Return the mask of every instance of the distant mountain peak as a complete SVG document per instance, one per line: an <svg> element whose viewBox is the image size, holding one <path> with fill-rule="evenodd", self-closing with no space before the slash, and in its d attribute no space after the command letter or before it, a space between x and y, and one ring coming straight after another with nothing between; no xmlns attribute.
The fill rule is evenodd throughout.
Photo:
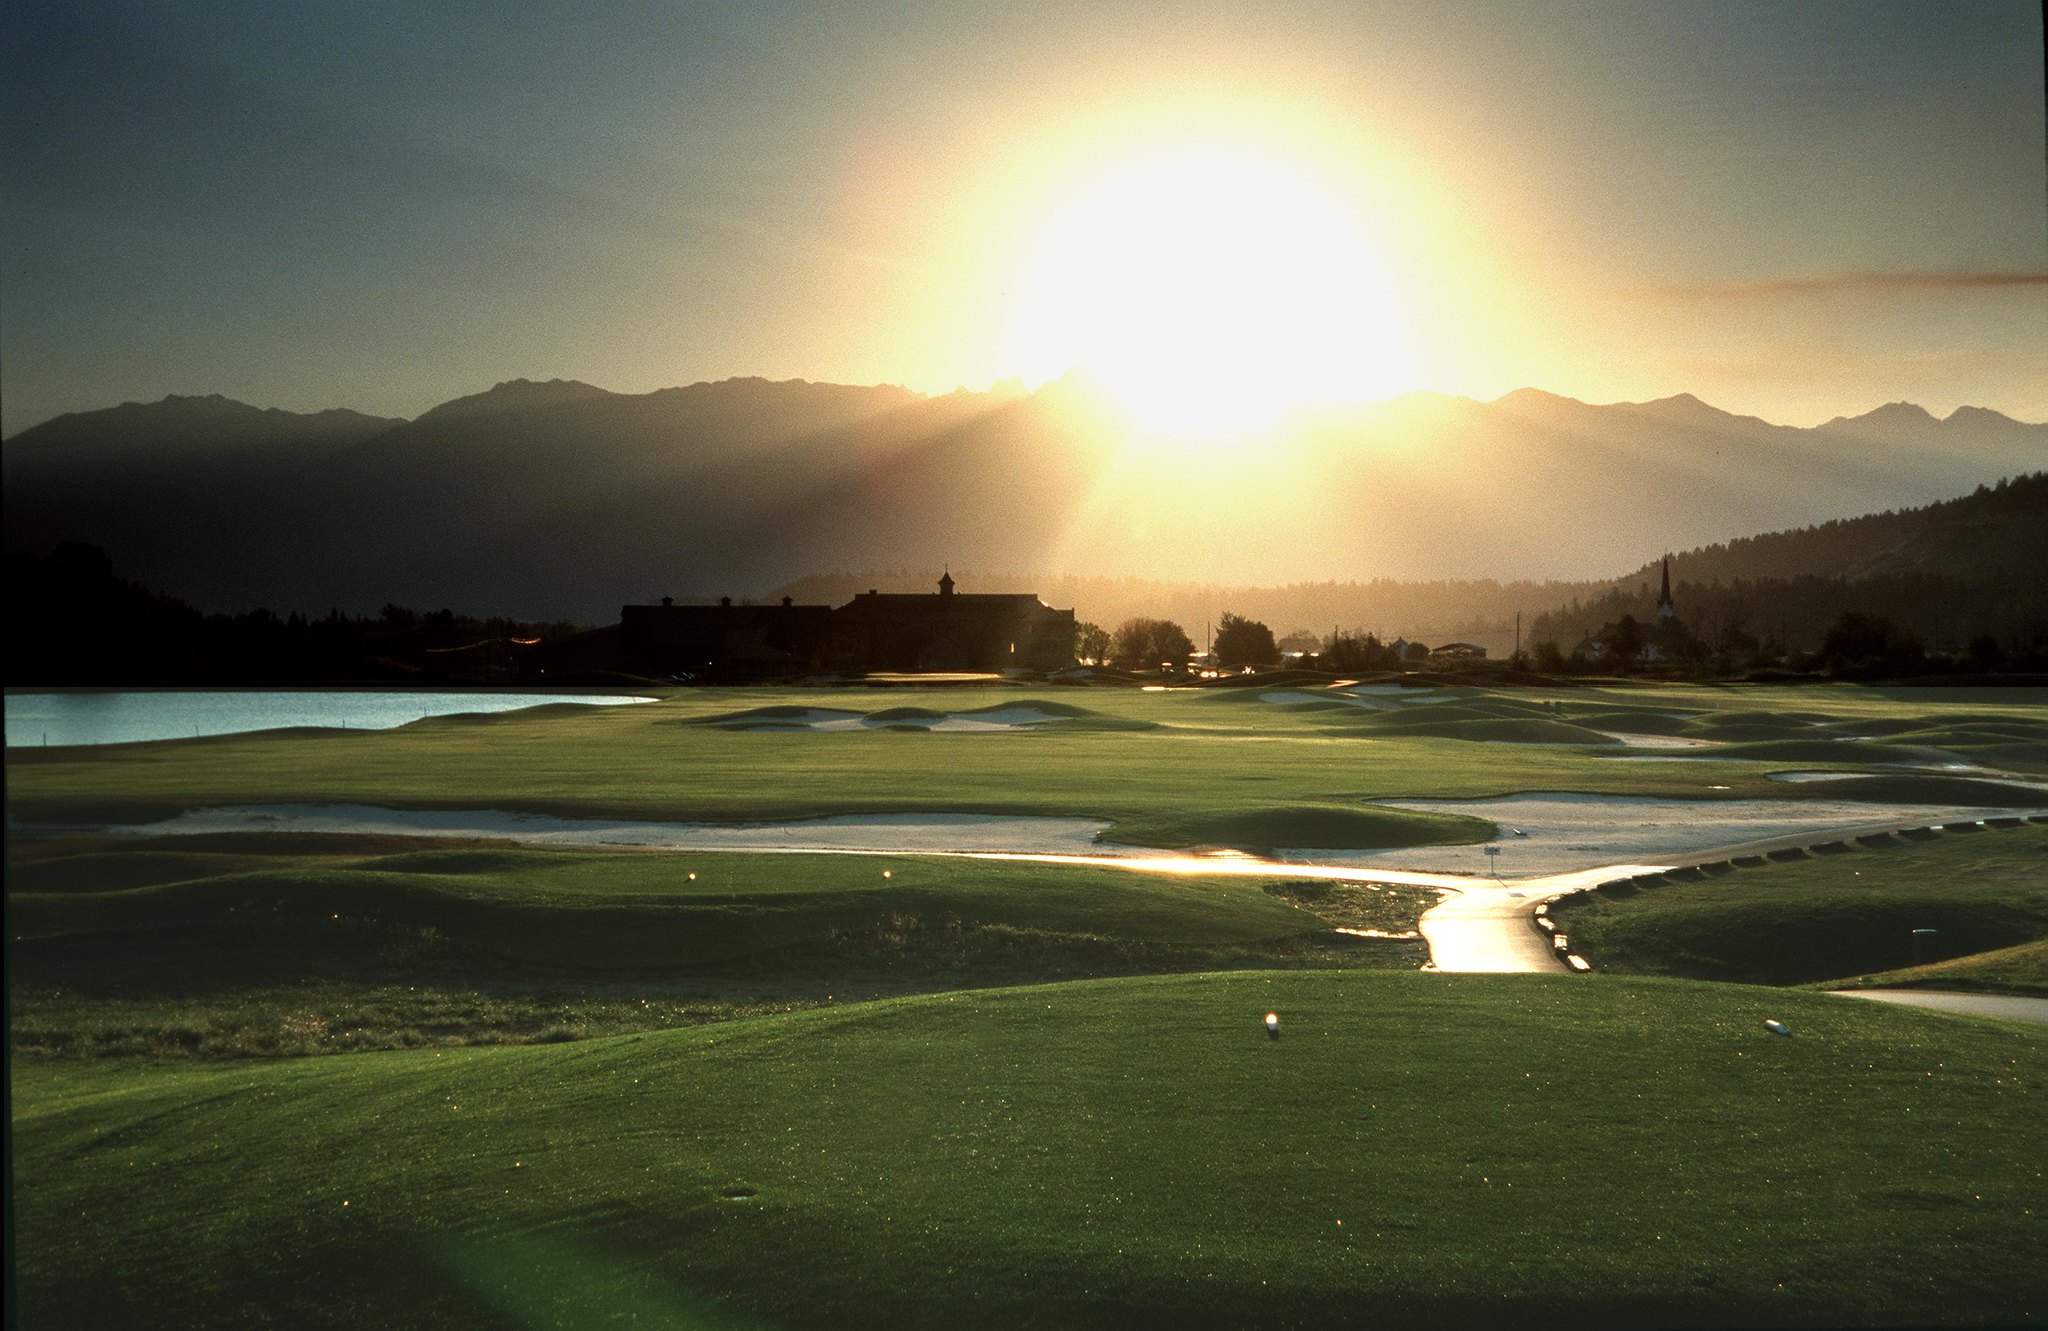
<svg viewBox="0 0 2048 1331"><path fill-rule="evenodd" d="M1969 405L1960 405L1943 420L1943 424L2012 425L2021 424L2013 418L1993 409Z"/></svg>
<svg viewBox="0 0 2048 1331"><path fill-rule="evenodd" d="M1936 418L1924 408L1914 403L1899 401L1888 403L1857 416L1837 416L1822 425L1822 429L1851 427L1856 428L1917 428L1937 424Z"/></svg>
<svg viewBox="0 0 2048 1331"><path fill-rule="evenodd" d="M190 395L168 394L157 403L151 405L176 408L195 408L217 410L251 411L260 409L218 393L201 395ZM143 404L130 403L123 405L138 406Z"/></svg>
<svg viewBox="0 0 2048 1331"><path fill-rule="evenodd" d="M1588 405L1580 400L1530 387L1523 387L1511 391L1492 401L1489 405L1519 410L1548 409L1563 407L1583 408Z"/></svg>
<svg viewBox="0 0 2048 1331"><path fill-rule="evenodd" d="M522 378L500 382L484 392L456 398L432 408L417 418L422 421L461 418L512 410L527 410L561 405L612 396L608 391L580 381L556 378L543 382Z"/></svg>
<svg viewBox="0 0 2048 1331"><path fill-rule="evenodd" d="M1735 419L1732 414L1705 402L1690 392L1682 392L1675 395L1643 402L1618 404L1639 411L1671 419L1701 421L1708 420L1720 421Z"/></svg>

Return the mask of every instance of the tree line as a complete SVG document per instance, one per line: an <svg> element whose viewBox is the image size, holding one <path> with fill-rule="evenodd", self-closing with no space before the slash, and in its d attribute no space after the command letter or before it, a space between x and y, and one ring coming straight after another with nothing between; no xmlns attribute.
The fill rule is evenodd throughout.
<svg viewBox="0 0 2048 1331"><path fill-rule="evenodd" d="M374 615L349 615L333 609L320 616L258 608L231 614L204 612L186 602L117 577L108 556L96 546L65 542L46 555L11 551L5 556L8 593L15 626L4 652L9 684L108 685L214 685L352 682L522 682L537 678L540 648L579 631L575 626L466 616L446 608L424 612L389 603Z"/></svg>

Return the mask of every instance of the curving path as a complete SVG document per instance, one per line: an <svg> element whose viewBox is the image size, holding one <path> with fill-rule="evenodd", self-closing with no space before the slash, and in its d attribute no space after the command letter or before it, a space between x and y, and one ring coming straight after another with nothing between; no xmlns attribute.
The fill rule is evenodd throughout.
<svg viewBox="0 0 2048 1331"><path fill-rule="evenodd" d="M2048 1024L2048 998L1971 992L1912 989L1847 989L1828 991L1841 996L1868 999L1929 1010Z"/></svg>
<svg viewBox="0 0 2048 1331"><path fill-rule="evenodd" d="M1862 836L1936 826L1923 817L1875 821L1694 850L1646 864L1621 864L1499 883L1474 882L1423 915L1418 926L1431 949L1433 967L1443 972L1567 972L1568 966L1533 921L1538 907L1573 893L1589 890L1609 881L1780 850L1805 849ZM1950 822L1977 821L1984 811L1957 810Z"/></svg>
<svg viewBox="0 0 2048 1331"><path fill-rule="evenodd" d="M196 810L161 823L106 830L140 834L237 831L338 831L497 839L556 846L639 846L678 850L933 856L1090 865L1156 873L1310 878L1423 886L1446 891L1445 899L1421 916L1419 926L1436 970L1447 972L1567 972L1565 961L1533 920L1540 905L1614 880L1785 849L1803 849L1861 836L1933 826L1923 808L1906 817L1846 823L1647 858L1530 877L1491 881L1471 875L1331 862L1312 851L1295 852L1304 859L1267 859L1234 852L1198 855L1131 847L1104 854L1097 838L1109 825L1098 820L945 814L837 816L787 824L704 824L561 818L490 810L409 810L343 805L280 805ZM1987 811L1957 808L1945 812L1949 822L1978 821ZM2043 810L2002 812L2040 818Z"/></svg>

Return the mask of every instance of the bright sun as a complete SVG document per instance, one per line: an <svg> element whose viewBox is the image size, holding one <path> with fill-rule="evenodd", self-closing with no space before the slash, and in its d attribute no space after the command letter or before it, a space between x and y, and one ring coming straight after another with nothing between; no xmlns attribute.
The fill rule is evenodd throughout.
<svg viewBox="0 0 2048 1331"><path fill-rule="evenodd" d="M1080 365L1149 431L1178 437L1214 439L1257 431L1298 407L1391 394L1408 386L1407 320L1370 220L1360 205L1285 156L1237 148L1197 147L1151 154L1098 173L1049 212L1027 263L1019 308L1019 348L1028 363Z"/></svg>

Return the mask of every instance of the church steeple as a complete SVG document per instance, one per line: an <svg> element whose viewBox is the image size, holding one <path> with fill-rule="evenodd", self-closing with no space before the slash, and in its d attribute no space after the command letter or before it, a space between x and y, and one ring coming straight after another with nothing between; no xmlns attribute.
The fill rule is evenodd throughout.
<svg viewBox="0 0 2048 1331"><path fill-rule="evenodd" d="M1669 555L1663 558L1661 590L1655 613L1658 620L1669 620L1675 618L1675 606L1672 599L1669 566Z"/></svg>
<svg viewBox="0 0 2048 1331"><path fill-rule="evenodd" d="M939 582L939 594L943 597L951 597L954 593L955 582L950 576L950 572L947 570L942 573L942 577Z"/></svg>

